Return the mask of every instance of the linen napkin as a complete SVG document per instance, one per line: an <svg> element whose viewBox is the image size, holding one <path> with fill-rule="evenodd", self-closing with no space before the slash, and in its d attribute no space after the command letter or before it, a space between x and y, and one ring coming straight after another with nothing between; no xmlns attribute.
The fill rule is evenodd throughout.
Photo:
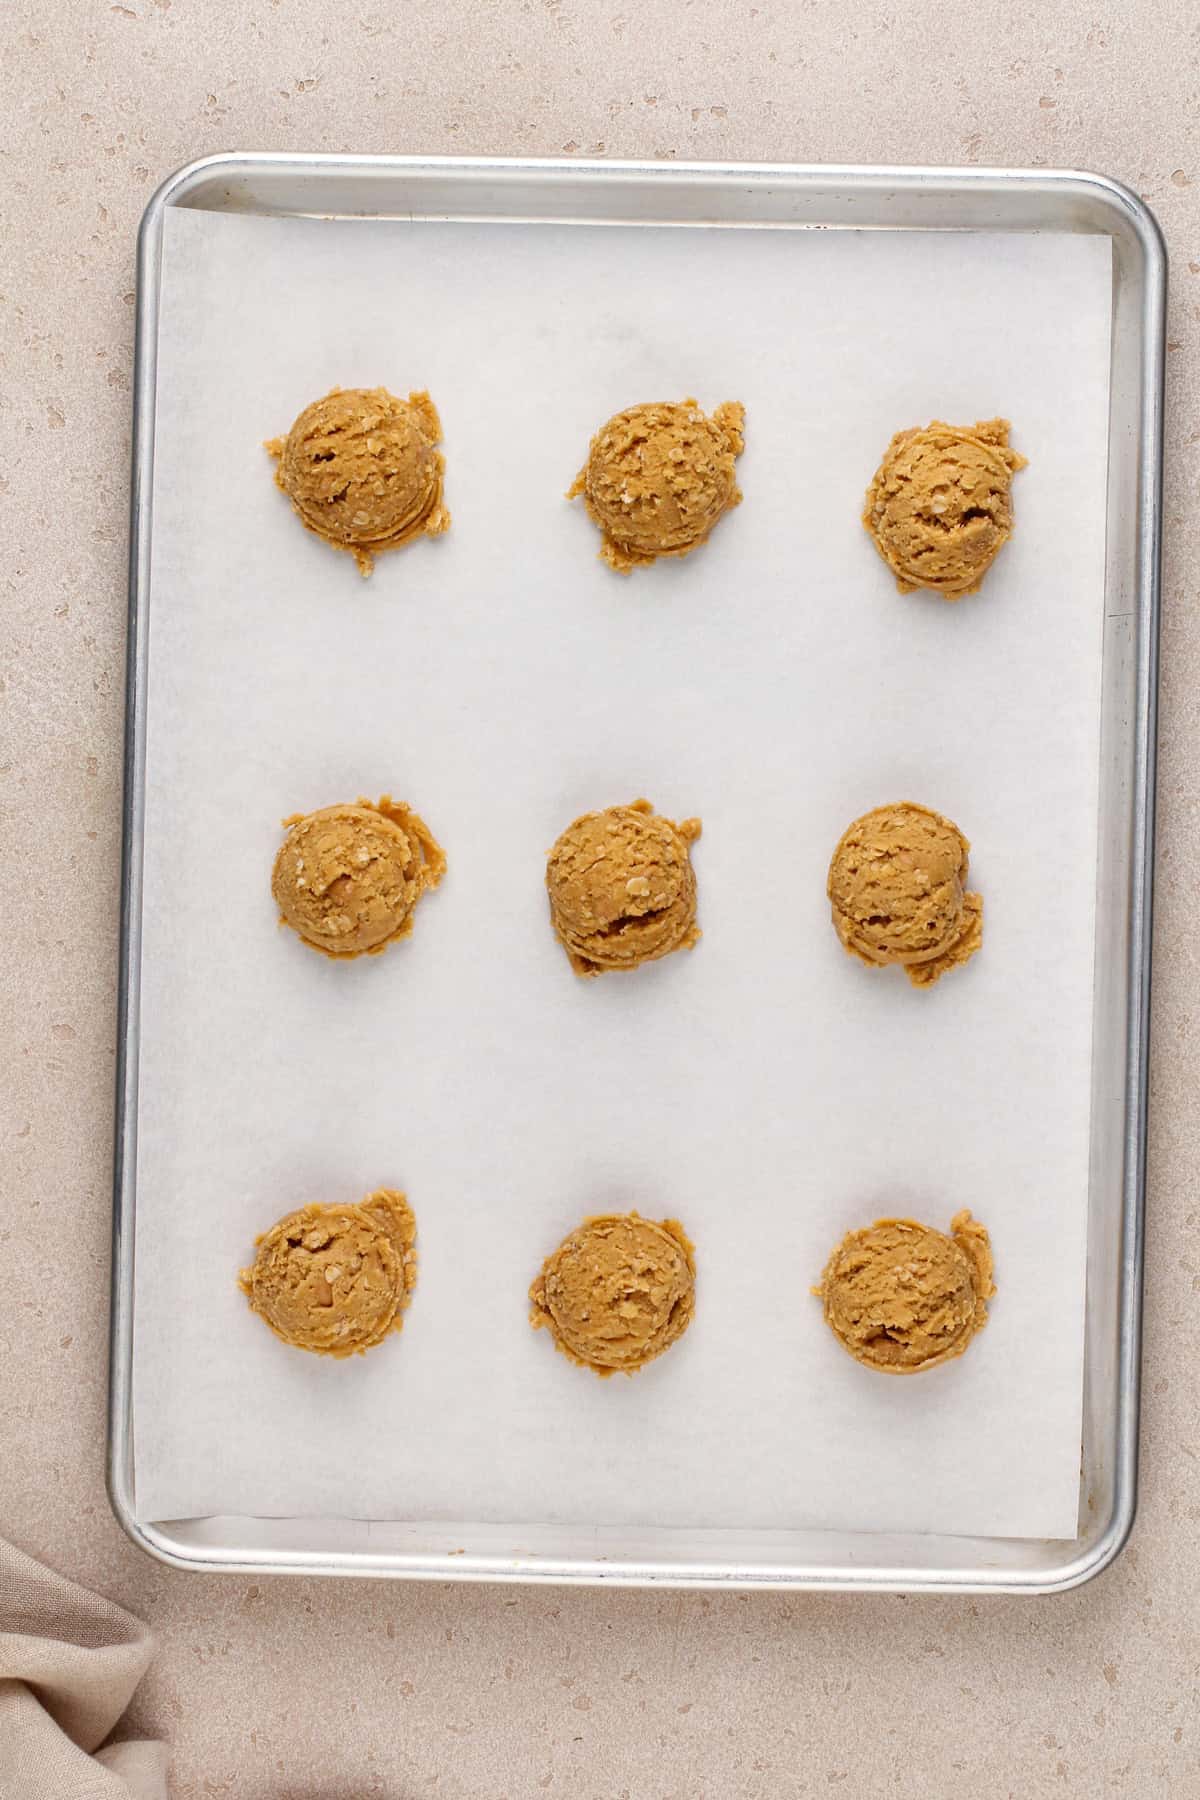
<svg viewBox="0 0 1200 1800"><path fill-rule="evenodd" d="M127 1741L105 1745L147 1668L153 1652L152 1635L142 1623L112 1603L77 1586L0 1540L0 1800L167 1800L167 1746L153 1741Z"/></svg>

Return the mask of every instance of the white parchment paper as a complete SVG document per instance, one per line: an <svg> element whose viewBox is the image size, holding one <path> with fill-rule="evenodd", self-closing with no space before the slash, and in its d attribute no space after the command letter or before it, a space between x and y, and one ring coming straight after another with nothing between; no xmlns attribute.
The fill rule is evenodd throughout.
<svg viewBox="0 0 1200 1800"><path fill-rule="evenodd" d="M135 1419L137 1511L147 1519L226 1512L452 1520L922 1530L1001 1535L1073 1536L1078 1502L1110 286L1108 241L1085 237L667 230L275 220L183 211L166 215L155 473L136 1249ZM333 384L430 388L444 419L452 533L382 558L371 581L300 528L260 445ZM258 1231L307 1199L354 1199L381 1183L405 1187L420 1221L420 1279L405 1331L362 1360L328 1362L284 1349L249 1311L235 1284ZM598 562L595 529L563 496L600 421L634 400L686 396L746 403L745 501L695 557L619 579ZM844 1230L892 1212L942 1225L967 1204L992 1230L999 1288L988 1329L963 1360L907 1382L868 1373L839 1350L807 1289ZM550 934L542 882L546 849L577 812L645 794L671 816L699 814L700 946L631 977L577 981ZM901 598L858 522L864 489L893 430L937 416L966 421L1004 413L1031 466L1016 479L1017 532L975 599ZM966 830L987 915L983 954L929 993L847 959L831 928L823 886L831 847L853 816L899 797L941 808ZM347 966L323 961L277 925L268 882L283 814L387 789L415 804L447 847L450 873L403 946ZM527 1328L525 1291L543 1256L588 1211L629 1207L682 1218L699 1248L698 1316L682 1345L634 1380L595 1381Z"/></svg>

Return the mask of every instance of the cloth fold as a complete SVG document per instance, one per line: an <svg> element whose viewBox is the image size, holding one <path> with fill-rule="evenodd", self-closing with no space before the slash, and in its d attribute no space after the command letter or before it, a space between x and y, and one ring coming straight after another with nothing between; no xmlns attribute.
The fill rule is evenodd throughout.
<svg viewBox="0 0 1200 1800"><path fill-rule="evenodd" d="M141 1622L111 1602L72 1583L0 1540L0 1800L167 1800L165 1744L130 1740L99 1748L117 1724L154 1653L151 1633Z"/></svg>

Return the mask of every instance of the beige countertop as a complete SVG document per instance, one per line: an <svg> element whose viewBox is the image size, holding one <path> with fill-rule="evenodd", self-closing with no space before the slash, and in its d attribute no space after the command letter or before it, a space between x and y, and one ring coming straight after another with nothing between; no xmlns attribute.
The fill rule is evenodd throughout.
<svg viewBox="0 0 1200 1800"><path fill-rule="evenodd" d="M756 1796L1194 1795L1199 1793L1200 1254L1196 1246L1200 955L1187 915L1198 891L1200 583L1200 27L1190 0L978 0L976 5L820 0L354 0L338 9L312 0L14 0L0 25L3 252L0 280L0 505L5 545L0 612L0 909L9 945L0 977L0 1241L8 1274L0 1317L0 1533L150 1620L162 1647L136 1704L136 1725L173 1740L175 1795L347 1800L347 1796L719 1800ZM1084 1590L1052 1601L722 1597L200 1578L164 1570L129 1545L110 1516L102 1482L134 242L139 213L160 177L200 153L231 148L1065 165L1108 171L1144 194L1162 222L1171 250L1158 890L1141 1513L1131 1546L1111 1572Z"/></svg>

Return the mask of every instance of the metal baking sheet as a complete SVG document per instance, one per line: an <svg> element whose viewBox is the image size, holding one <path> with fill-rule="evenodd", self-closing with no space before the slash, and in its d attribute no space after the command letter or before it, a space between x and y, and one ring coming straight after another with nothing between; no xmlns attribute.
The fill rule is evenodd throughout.
<svg viewBox="0 0 1200 1800"><path fill-rule="evenodd" d="M874 1532L709 1529L626 1525L488 1526L265 1519L148 1522L135 1505L128 1421L133 1189L130 1057L137 1043L137 957L145 765L145 616L150 593L138 578L148 546L148 507L139 507L138 484L153 471L146 404L139 404L131 670L130 858L127 868L125 1081L119 1150L114 1326L113 1493L118 1512L147 1546L194 1565L279 1566L530 1578L769 1582L895 1586L950 1585L1044 1587L1082 1578L1116 1551L1132 1506L1132 1466L1123 1490L1121 1461L1134 1404L1132 1380L1102 1379L1095 1347L1104 1316L1123 1325L1115 1347L1130 1352L1137 1293L1112 1254L1140 1218L1137 1168L1115 1168L1105 1131L1112 1123L1114 1018L1140 1059L1126 1070L1140 1076L1143 877L1149 826L1149 725L1152 705L1153 567L1135 560L1154 544L1157 469L1139 491L1145 530L1128 535L1132 483L1122 485L1118 438L1131 451L1129 417L1122 407L1132 370L1156 376L1161 322L1161 260L1151 222L1123 192L1094 177L925 172L631 169L606 165L429 165L338 159L229 159L184 174L171 194L193 208L358 217L552 219L609 224L888 225L1092 231L1113 246L1114 300L1101 790L1093 1083L1083 1527L1078 1539L1045 1544L920 1534L883 1540ZM147 401L147 338L158 325L149 275L156 272L163 222L152 206L143 241L138 394ZM1121 1091L1126 1148L1141 1146L1140 1084ZM1156 422L1157 379L1136 388L1138 434ZM1129 947L1125 981L1113 980L1112 932ZM1130 806L1124 837L1112 830L1121 805ZM1129 307L1134 277L1142 281L1138 307ZM1111 1190L1116 1197L1102 1212L1098 1196Z"/></svg>

